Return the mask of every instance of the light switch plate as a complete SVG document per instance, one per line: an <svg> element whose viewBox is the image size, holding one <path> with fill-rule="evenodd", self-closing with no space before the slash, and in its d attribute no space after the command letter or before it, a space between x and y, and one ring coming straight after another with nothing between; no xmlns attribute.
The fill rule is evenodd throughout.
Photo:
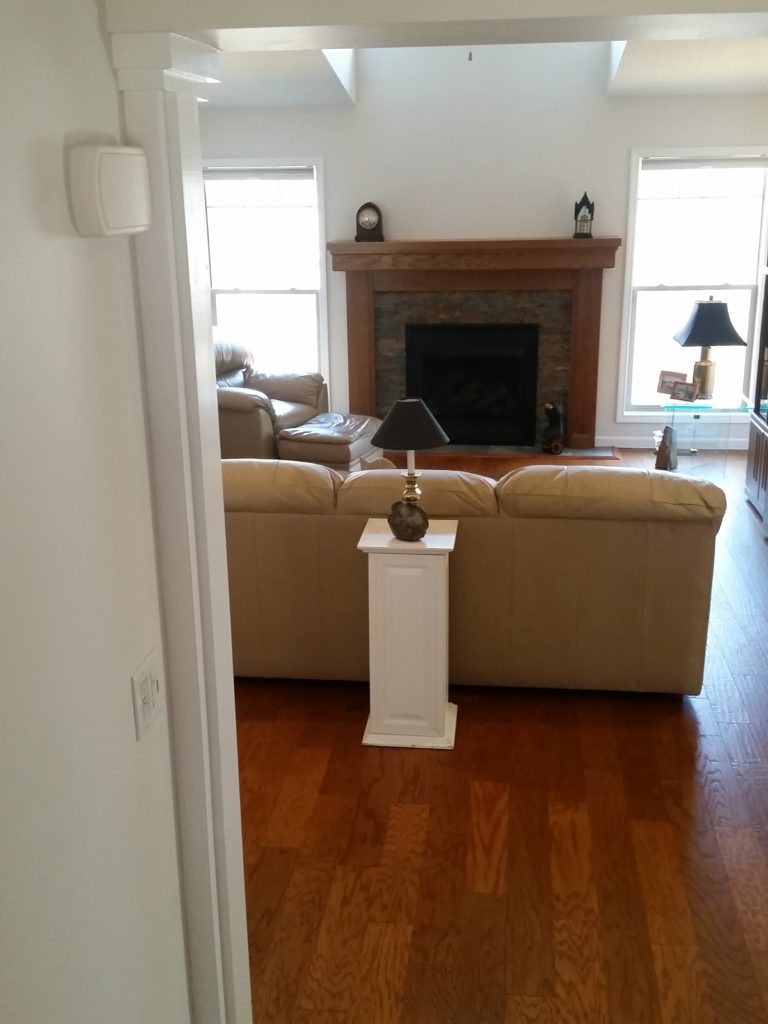
<svg viewBox="0 0 768 1024"><path fill-rule="evenodd" d="M162 664L160 655L157 648L153 648L131 676L131 687L136 737L140 741L146 731L158 715L160 710L162 690Z"/></svg>

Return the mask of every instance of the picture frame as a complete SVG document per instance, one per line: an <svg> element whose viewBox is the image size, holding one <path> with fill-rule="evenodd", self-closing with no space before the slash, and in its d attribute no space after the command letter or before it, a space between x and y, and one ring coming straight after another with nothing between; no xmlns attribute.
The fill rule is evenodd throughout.
<svg viewBox="0 0 768 1024"><path fill-rule="evenodd" d="M687 378L685 373L674 371L664 371L662 370L659 377L657 391L662 394L670 395L674 384L678 382L685 382Z"/></svg>
<svg viewBox="0 0 768 1024"><path fill-rule="evenodd" d="M670 398L675 401L692 402L696 399L699 389L699 382L677 381L673 383L670 393Z"/></svg>

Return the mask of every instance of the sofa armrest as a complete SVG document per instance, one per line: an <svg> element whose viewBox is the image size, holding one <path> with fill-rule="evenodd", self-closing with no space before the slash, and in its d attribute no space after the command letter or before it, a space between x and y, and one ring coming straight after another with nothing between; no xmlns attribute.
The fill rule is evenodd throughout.
<svg viewBox="0 0 768 1024"><path fill-rule="evenodd" d="M217 397L219 409L234 412L250 413L259 408L263 409L273 416L274 410L270 398L263 392L248 388L218 388Z"/></svg>
<svg viewBox="0 0 768 1024"><path fill-rule="evenodd" d="M222 459L245 458L263 459L275 457L275 436L274 427L275 411L269 398L259 391L243 388L225 388L217 390L219 430Z"/></svg>
<svg viewBox="0 0 768 1024"><path fill-rule="evenodd" d="M294 374L266 374L251 370L247 379L247 386L263 392L271 398L285 402L311 406L316 412L327 411L328 404L326 383L320 373Z"/></svg>

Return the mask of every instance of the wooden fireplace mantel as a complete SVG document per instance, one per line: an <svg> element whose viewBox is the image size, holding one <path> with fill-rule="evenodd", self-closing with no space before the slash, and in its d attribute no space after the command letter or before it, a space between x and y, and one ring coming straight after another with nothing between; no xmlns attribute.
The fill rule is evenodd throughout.
<svg viewBox="0 0 768 1024"><path fill-rule="evenodd" d="M569 291L571 295L571 350L568 409L569 445L577 449L594 446L597 379L603 270L615 266L615 254L622 241L615 236L589 239L555 238L471 240L421 240L370 242L338 241L327 244L333 270L346 272L349 384L350 408L356 412L375 414L374 296L376 292L473 291Z"/></svg>

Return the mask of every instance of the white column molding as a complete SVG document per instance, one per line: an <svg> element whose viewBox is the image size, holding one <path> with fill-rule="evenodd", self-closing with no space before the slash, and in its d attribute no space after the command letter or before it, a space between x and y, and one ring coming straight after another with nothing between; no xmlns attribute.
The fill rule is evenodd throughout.
<svg viewBox="0 0 768 1024"><path fill-rule="evenodd" d="M247 1024L251 1016L225 546L214 363L211 343L207 249L196 84L209 78L195 70L216 51L180 36L115 36L112 47L123 97L127 141L145 148L149 163L152 212L152 228L134 239L143 337L145 390L153 481L161 600L164 619L168 685L192 1019L207 1024Z"/></svg>
<svg viewBox="0 0 768 1024"><path fill-rule="evenodd" d="M111 36L113 66L118 72L128 70L172 70L176 76L207 83L218 82L220 78L220 55L218 50L202 42L173 33L119 33Z"/></svg>

